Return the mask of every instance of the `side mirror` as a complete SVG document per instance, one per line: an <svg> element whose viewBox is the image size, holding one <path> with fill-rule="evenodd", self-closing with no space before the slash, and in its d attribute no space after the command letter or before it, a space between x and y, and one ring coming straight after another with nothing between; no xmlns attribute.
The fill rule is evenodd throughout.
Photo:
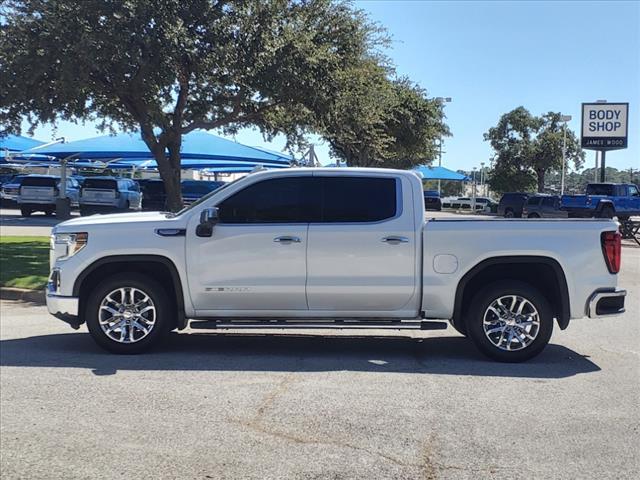
<svg viewBox="0 0 640 480"><path fill-rule="evenodd" d="M213 232L213 227L217 224L219 220L218 213L218 208L214 207L212 208L207 208L202 211L200 217L200 222L196 229L196 235L200 237L211 237Z"/></svg>

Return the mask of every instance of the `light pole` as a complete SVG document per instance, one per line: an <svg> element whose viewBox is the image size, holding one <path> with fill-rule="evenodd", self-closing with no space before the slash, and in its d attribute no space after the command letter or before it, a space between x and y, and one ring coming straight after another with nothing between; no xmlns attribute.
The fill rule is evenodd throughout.
<svg viewBox="0 0 640 480"><path fill-rule="evenodd" d="M484 193L485 195L486 196L484 184L484 168L485 162L480 162L481 168L480 186L481 185L480 191Z"/></svg>
<svg viewBox="0 0 640 480"><path fill-rule="evenodd" d="M475 214L476 210L475 211L476 203L476 175L475 177L477 167L473 167L472 182L472 190L471 213Z"/></svg>
<svg viewBox="0 0 640 480"><path fill-rule="evenodd" d="M567 122L573 118L569 115L560 115L560 121L564 122L563 135L562 161L561 184L561 195L564 195L565 177L566 152L566 138Z"/></svg>
<svg viewBox="0 0 640 480"><path fill-rule="evenodd" d="M442 109L444 109L444 105L445 103L449 103L453 100L452 99L451 97L436 97L435 100L441 105ZM439 147L438 162L438 166L440 167L442 163L442 143L443 141L442 134L439 139ZM440 195L441 191L441 181L442 180L438 179L438 192Z"/></svg>

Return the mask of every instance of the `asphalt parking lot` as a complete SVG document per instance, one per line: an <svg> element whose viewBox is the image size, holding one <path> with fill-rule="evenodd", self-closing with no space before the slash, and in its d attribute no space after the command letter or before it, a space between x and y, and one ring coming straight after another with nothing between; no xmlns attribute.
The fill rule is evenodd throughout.
<svg viewBox="0 0 640 480"><path fill-rule="evenodd" d="M472 478L639 479L640 431L640 331L640 248L624 247L621 285L629 291L626 315L611 319L574 321L566 331L556 330L548 348L537 358L525 364L500 364L487 361L453 330L409 333L369 332L365 334L297 332L292 334L232 332L204 334L191 331L173 335L164 351L138 356L114 356L97 349L84 328L76 332L46 314L45 307L5 301L0 304L0 467L3 479L141 478L212 479Z"/></svg>

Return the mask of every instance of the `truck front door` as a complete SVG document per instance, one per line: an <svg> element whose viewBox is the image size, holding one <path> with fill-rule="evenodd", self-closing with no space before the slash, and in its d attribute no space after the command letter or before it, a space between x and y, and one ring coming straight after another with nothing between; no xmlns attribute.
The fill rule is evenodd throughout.
<svg viewBox="0 0 640 480"><path fill-rule="evenodd" d="M211 237L199 237L194 233L199 219L194 218L188 223L186 252L189 287L193 304L199 315L225 310L235 314L253 312L257 315L277 315L277 311L307 310L305 291L308 218L313 213L310 203L313 193L311 186L312 175L297 175L261 180L247 186L219 203L219 223L215 226Z"/></svg>

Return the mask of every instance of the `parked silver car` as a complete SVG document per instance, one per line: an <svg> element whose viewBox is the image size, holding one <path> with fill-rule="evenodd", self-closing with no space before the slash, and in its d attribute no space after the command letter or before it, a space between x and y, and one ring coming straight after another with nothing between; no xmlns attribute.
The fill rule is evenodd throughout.
<svg viewBox="0 0 640 480"><path fill-rule="evenodd" d="M127 211L133 209L140 210L142 197L138 183L131 179L110 177L87 177L84 181L81 188L79 202L81 215L87 215L100 212Z"/></svg>
<svg viewBox="0 0 640 480"><path fill-rule="evenodd" d="M560 197L553 195L545 195L539 194L530 196L529 197L523 207L522 214L522 218L568 218L568 212L559 209L561 208Z"/></svg>
<svg viewBox="0 0 640 480"><path fill-rule="evenodd" d="M18 205L21 211L21 215L25 217L30 216L32 212L41 211L48 215L52 215L56 208L56 201L59 197L59 193L61 186L61 182L59 177L48 175L28 175L22 179L18 195L16 199ZM70 206L78 206L79 184L75 179L71 178L67 178L66 185L66 196Z"/></svg>

